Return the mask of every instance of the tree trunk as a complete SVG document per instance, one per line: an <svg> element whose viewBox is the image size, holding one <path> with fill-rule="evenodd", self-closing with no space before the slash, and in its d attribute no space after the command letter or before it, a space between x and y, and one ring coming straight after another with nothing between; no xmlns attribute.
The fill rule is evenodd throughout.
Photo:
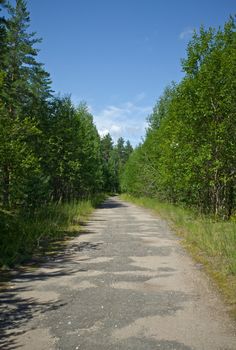
<svg viewBox="0 0 236 350"><path fill-rule="evenodd" d="M227 217L227 219L230 219L231 216L233 211L234 205L234 186L232 182L229 187L228 200Z"/></svg>
<svg viewBox="0 0 236 350"><path fill-rule="evenodd" d="M5 208L9 208L10 204L10 173L9 166L8 164L4 164L3 169L3 205Z"/></svg>

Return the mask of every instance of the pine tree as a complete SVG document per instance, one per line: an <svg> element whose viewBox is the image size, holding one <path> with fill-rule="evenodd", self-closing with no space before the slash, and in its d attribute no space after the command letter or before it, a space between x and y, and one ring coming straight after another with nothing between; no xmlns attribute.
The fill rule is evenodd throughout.
<svg viewBox="0 0 236 350"><path fill-rule="evenodd" d="M37 154L35 154L35 141L39 136L40 132L39 128L38 113L32 111L36 101L39 107L42 96L48 96L48 76L43 70L42 65L36 61L38 50L33 46L41 41L35 38L35 33L28 33L30 19L25 0L16 0L15 7L8 3L6 6L9 16L5 30L4 55L2 60L3 74L1 97L3 107L1 123L1 129L4 133L1 143L1 179L3 190L3 204L8 207L11 202L20 203L23 199L27 201L27 190L28 182L32 183L32 177L38 178L40 170Z"/></svg>

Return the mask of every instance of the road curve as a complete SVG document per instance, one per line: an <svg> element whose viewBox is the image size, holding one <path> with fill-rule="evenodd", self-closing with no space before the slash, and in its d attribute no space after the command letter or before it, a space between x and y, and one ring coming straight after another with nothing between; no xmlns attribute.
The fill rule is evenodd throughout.
<svg viewBox="0 0 236 350"><path fill-rule="evenodd" d="M1 293L1 320L0 347L5 350L19 349L24 350L70 350L74 349L91 350L157 350L236 350L235 324L229 319L224 306L213 286L197 264L192 261L180 246L178 239L170 230L166 222L152 215L149 211L127 203L113 197L107 200L92 216L79 236L70 241L63 251L52 257L45 257L45 262L35 270L28 270L16 276L5 291Z"/></svg>

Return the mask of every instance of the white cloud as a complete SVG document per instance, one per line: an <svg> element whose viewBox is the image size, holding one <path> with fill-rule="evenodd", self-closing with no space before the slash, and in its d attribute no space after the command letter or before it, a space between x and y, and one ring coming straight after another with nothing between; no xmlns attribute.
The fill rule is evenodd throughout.
<svg viewBox="0 0 236 350"><path fill-rule="evenodd" d="M103 137L109 133L109 130L107 129L98 129L98 132L101 137Z"/></svg>
<svg viewBox="0 0 236 350"><path fill-rule="evenodd" d="M186 28L186 29L182 31L179 35L179 39L181 40L190 39L194 31L192 28Z"/></svg>
<svg viewBox="0 0 236 350"><path fill-rule="evenodd" d="M134 98L134 102L132 101L128 101L118 106L110 105L106 107L97 113L94 112L94 120L97 127L100 135L103 136L109 132L114 140L116 142L119 137L124 137L122 138L128 139L135 145L139 143L142 137L145 133L146 123L146 119L148 115L152 112L152 107L150 106L141 105L137 102L137 98Z"/></svg>
<svg viewBox="0 0 236 350"><path fill-rule="evenodd" d="M110 131L114 134L120 134L120 133L122 130L121 126L119 125L112 125L110 129Z"/></svg>

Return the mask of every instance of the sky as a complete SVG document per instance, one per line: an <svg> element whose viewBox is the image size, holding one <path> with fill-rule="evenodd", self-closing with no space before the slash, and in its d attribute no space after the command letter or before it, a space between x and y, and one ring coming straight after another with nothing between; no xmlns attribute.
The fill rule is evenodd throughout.
<svg viewBox="0 0 236 350"><path fill-rule="evenodd" d="M76 105L85 100L94 118L95 123L100 134L104 135L109 132L115 141L120 137L127 139L135 146L143 139L147 125L147 118L165 87L173 81L179 82L183 76L181 69L181 58L185 58L187 45L193 31L203 25L207 28L211 26L216 27L224 25L230 14L236 14L236 4L235 0L116 0L27 0L31 18L31 30L36 32L43 40L39 47L39 61L45 64L45 69L51 74L53 91L62 95L69 94Z"/></svg>

